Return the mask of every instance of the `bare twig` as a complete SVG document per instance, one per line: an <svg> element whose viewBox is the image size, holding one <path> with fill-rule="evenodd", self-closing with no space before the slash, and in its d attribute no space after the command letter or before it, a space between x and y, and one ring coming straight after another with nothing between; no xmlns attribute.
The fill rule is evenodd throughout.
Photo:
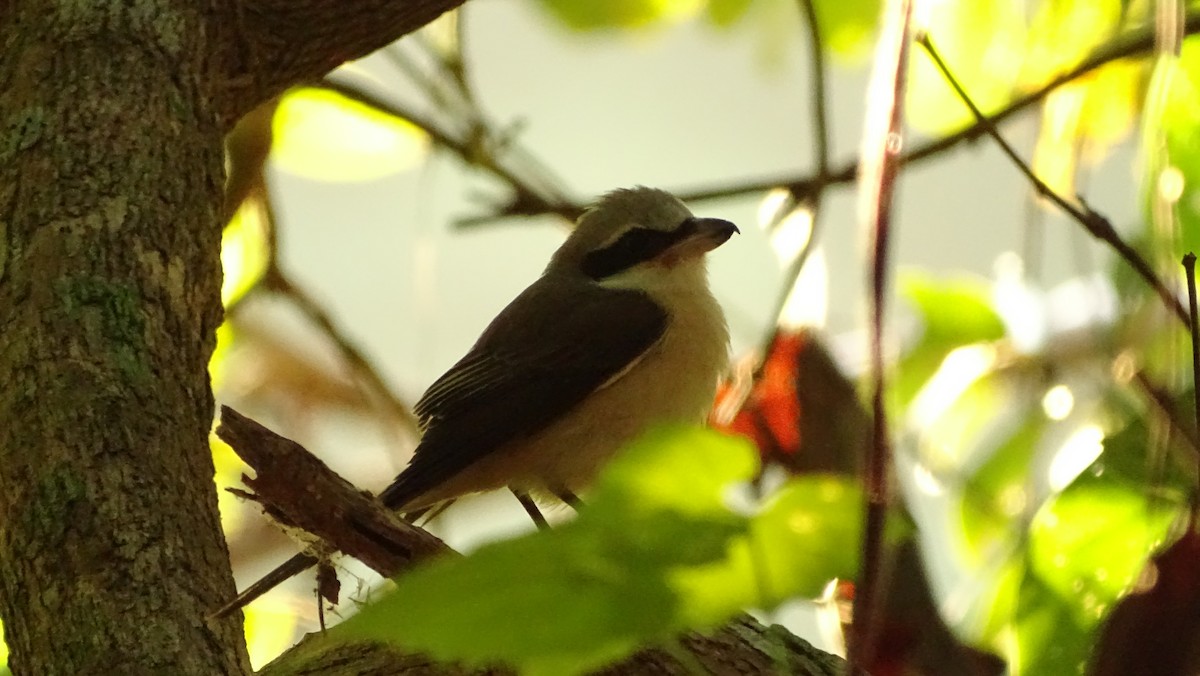
<svg viewBox="0 0 1200 676"><path fill-rule="evenodd" d="M391 115L405 119L425 131L436 144L452 152L469 165L478 167L500 179L513 190L513 195L506 205L493 205L494 209L511 215L524 214L529 215L555 213L570 221L574 221L583 210L582 205L565 198L546 186L537 186L475 143L457 137L429 118L397 102L380 98L341 78L331 76L321 81L316 85L339 93L349 98ZM462 224L494 219L492 214L475 219L465 219Z"/></svg>
<svg viewBox="0 0 1200 676"><path fill-rule="evenodd" d="M1156 38L1151 26L1130 32L1107 43L1075 67L1054 78L1035 90L1015 100L986 118L993 125L997 125L1043 101L1050 93L1114 61L1151 52ZM859 169L857 161L850 161L831 171L824 180L812 175L804 176L787 175L680 191L674 193L688 202L723 198L765 191L782 186L795 195L804 195L827 185L850 183L855 180ZM914 147L900 156L899 163L903 166L932 158L964 142L976 140L985 133L985 125L977 122L944 137ZM1200 32L1200 8L1188 12L1183 25L1184 35L1191 35Z"/></svg>
<svg viewBox="0 0 1200 676"><path fill-rule="evenodd" d="M903 106L911 30L912 0L890 0L885 7L881 32L867 98L867 110L861 159L859 209L872 235L871 300L871 360L873 441L866 465L864 480L866 508L859 574L855 593L853 631L848 652L849 674L856 675L872 662L876 639L879 602L883 595L880 586L885 578L885 550L884 533L891 496L890 482L891 450L885 406L885 368L883 348L883 326L886 300L891 211L899 162L903 124Z"/></svg>
<svg viewBox="0 0 1200 676"><path fill-rule="evenodd" d="M1189 323L1188 314L1174 293L1162 281L1141 255L1120 237L1108 219L1094 210L1081 198L1077 198L1079 205L1072 204L1047 186L1017 154L998 132L994 124L983 114L951 72L926 34L917 38L918 43L922 45L946 80L971 111L985 132L994 139L1004 153L1027 178L1039 194L1050 201L1073 218L1093 236L1106 243L1157 293L1164 303L1185 325Z"/></svg>
<svg viewBox="0 0 1200 676"><path fill-rule="evenodd" d="M355 99L406 118L428 131L435 140L468 162L481 167L513 187L515 194L506 204L495 206L493 212L459 220L459 226L472 226L513 217L556 213L572 221L583 211L583 204L560 195L549 195L538 189L509 169L485 157L481 163L470 143L456 139L424 117L391 102L385 102L344 82L325 80L324 85ZM794 196L806 199L830 186L848 184L857 179L859 164L853 159L837 167L800 176L790 174L671 191L686 202L697 202L763 192L782 186ZM997 125L1038 104L1052 92L1113 61L1143 54L1152 50L1155 38L1153 28L1147 27L1126 34L1107 43L1074 68L1054 78L1035 90L1015 100L985 119L992 125ZM898 156L898 164L904 166L933 158L967 141L974 141L986 133L987 124L977 122L956 132L914 147ZM1200 9L1188 12L1183 25L1183 34L1188 35L1200 32Z"/></svg>
<svg viewBox="0 0 1200 676"><path fill-rule="evenodd" d="M1037 89L1016 99L986 118L993 125L998 125L1040 103L1052 92L1114 61L1148 53L1153 49L1155 38L1153 28L1147 27L1127 33L1108 42L1075 67L1050 80ZM700 202L762 192L781 187L798 196L808 196L829 186L849 184L856 179L860 168L856 159L829 170L825 176L810 174L798 176L790 174L671 191L686 202ZM985 134L986 125L977 122L944 137L918 145L900 155L898 162L902 167L938 157L942 153L965 142L976 140ZM561 213L564 208L582 209L579 204L557 204L545 209L535 201L515 202L491 214L463 222L464 225L493 221L515 216L534 215L542 213ZM1200 8L1188 12L1183 25L1183 33L1188 36L1200 32Z"/></svg>
<svg viewBox="0 0 1200 676"><path fill-rule="evenodd" d="M1189 303L1190 317L1189 325L1191 337L1193 369L1193 396L1197 429L1200 429L1200 322L1197 315L1197 293L1195 271L1197 257L1194 253L1190 252L1183 257L1182 261L1186 274ZM1192 494L1193 524L1200 523L1200 487L1196 487ZM1198 481L1200 481L1200 466L1198 466Z"/></svg>
<svg viewBox="0 0 1200 676"><path fill-rule="evenodd" d="M382 402L386 411L412 434L419 435L419 425L411 410L389 387L374 364L356 344L337 326L332 317L324 307L305 290L293 282L291 278L277 266L271 266L261 282L264 289L283 295L331 341L354 372Z"/></svg>
<svg viewBox="0 0 1200 676"><path fill-rule="evenodd" d="M810 214L811 224L807 240L789 263L771 314L775 321L759 351L760 357L755 373L755 380L761 375L762 365L778 335L780 318L794 290L795 285L818 239L821 207L825 184L823 179L828 175L830 160L830 133L827 110L828 90L826 79L826 65L821 34L812 0L800 0L809 37L810 53L810 70L812 81L812 103L813 140L816 162L816 175L821 187L803 195L791 194L789 199L793 205L806 202ZM776 227L789 210L781 209L775 216L776 222L771 225Z"/></svg>
<svg viewBox="0 0 1200 676"><path fill-rule="evenodd" d="M258 475L254 478L243 476L243 482L256 492L228 489L236 494L259 503L278 523L317 536L320 543L315 549L323 553L335 549L357 558L385 576L392 576L422 560L451 551L441 540L405 520L373 497L349 484L297 443L281 436L226 406L221 408L221 423L216 432ZM301 553L213 612L214 617L224 616L239 609L277 584L317 563L320 557ZM320 597L336 601L337 584L329 581L326 572Z"/></svg>
<svg viewBox="0 0 1200 676"><path fill-rule="evenodd" d="M1138 369L1132 377L1143 393L1154 407L1158 409L1167 425L1195 452L1200 454L1200 440L1196 426L1179 416L1175 402L1170 394L1161 386L1153 382L1144 371Z"/></svg>

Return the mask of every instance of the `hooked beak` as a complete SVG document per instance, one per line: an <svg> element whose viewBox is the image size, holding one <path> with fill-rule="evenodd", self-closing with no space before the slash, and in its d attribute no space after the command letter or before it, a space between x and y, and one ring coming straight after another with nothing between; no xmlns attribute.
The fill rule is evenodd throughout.
<svg viewBox="0 0 1200 676"><path fill-rule="evenodd" d="M718 247L740 231L733 223L726 220L714 218L699 218L693 217L684 221L677 230L678 240L661 254L658 258L669 265L684 260L700 256Z"/></svg>

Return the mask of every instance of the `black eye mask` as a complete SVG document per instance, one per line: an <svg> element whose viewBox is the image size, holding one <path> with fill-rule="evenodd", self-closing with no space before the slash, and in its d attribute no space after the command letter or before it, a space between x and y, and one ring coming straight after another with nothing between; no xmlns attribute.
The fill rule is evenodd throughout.
<svg viewBox="0 0 1200 676"><path fill-rule="evenodd" d="M673 245L693 234L696 229L690 218L670 232L638 227L631 229L607 247L588 253L583 259L582 270L587 276L595 280L602 280L658 256Z"/></svg>

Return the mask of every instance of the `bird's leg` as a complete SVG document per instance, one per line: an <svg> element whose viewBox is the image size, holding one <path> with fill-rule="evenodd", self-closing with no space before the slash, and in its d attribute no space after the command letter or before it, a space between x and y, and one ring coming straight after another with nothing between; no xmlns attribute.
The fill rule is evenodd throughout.
<svg viewBox="0 0 1200 676"><path fill-rule="evenodd" d="M571 490L564 488L560 488L553 490L553 494L564 503L568 505L578 513L583 504L582 500L573 492Z"/></svg>
<svg viewBox="0 0 1200 676"><path fill-rule="evenodd" d="M526 492L520 491L514 488L509 488L520 503L539 530L545 530L549 528L549 524L539 509L535 502Z"/></svg>
<svg viewBox="0 0 1200 676"><path fill-rule="evenodd" d="M426 525L439 516L447 509L455 503L456 499L450 499L438 504L403 513L402 515L404 519L411 523L416 524L420 521L422 525Z"/></svg>

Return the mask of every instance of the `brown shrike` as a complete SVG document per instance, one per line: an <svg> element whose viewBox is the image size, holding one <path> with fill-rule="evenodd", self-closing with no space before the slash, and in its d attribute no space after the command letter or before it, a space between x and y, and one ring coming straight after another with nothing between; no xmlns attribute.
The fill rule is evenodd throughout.
<svg viewBox="0 0 1200 676"><path fill-rule="evenodd" d="M530 494L568 497L585 488L612 455L651 425L673 422L702 423L712 403L718 379L727 365L729 336L724 316L708 287L705 255L739 230L729 221L694 217L683 203L665 191L639 187L609 192L581 216L574 231L552 257L543 274L499 313L464 357L432 384L414 408L424 433L409 464L378 497L388 507L405 514L425 510L467 494L506 487L522 498ZM313 556L299 553L243 592L219 613L234 610L317 562Z"/></svg>

